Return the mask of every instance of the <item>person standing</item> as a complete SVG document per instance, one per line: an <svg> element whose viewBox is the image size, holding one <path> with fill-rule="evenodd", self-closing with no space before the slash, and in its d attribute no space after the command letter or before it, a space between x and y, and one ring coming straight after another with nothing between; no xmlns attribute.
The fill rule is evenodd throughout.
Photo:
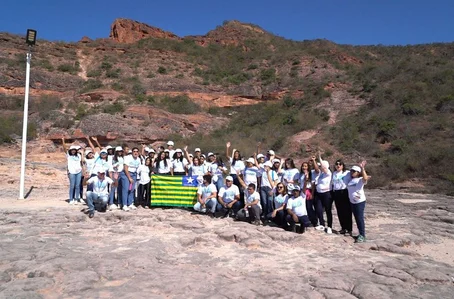
<svg viewBox="0 0 454 299"><path fill-rule="evenodd" d="M150 176L152 169L151 159L148 156L145 160L144 164L140 165L137 171L137 174L141 176L139 182L137 200L136 205L140 205L145 208L147 209L150 207L150 203L151 181Z"/></svg>
<svg viewBox="0 0 454 299"><path fill-rule="evenodd" d="M123 186L121 180L121 175L124 171L124 160L123 156L124 152L122 146L117 146L115 149L115 153L112 159L112 164L109 170L109 177L114 178L118 180L117 185L112 185L111 190L109 194L109 210L113 210L117 209L121 207L121 197ZM114 203L115 197L115 193L117 193L117 205Z"/></svg>
<svg viewBox="0 0 454 299"><path fill-rule="evenodd" d="M120 177L122 184L126 188L122 188L122 202L124 211L129 211L130 209L135 210L136 208L133 203L134 203L135 187L137 176L137 169L140 167L139 150L136 146L132 150L132 155L125 157L124 162L124 172L120 173Z"/></svg>
<svg viewBox="0 0 454 299"><path fill-rule="evenodd" d="M339 221L341 228L338 234L347 235L352 235L352 212L347 187L348 182L352 179L350 173L346 168L344 162L341 160L337 160L335 163L335 171L333 172L331 185L332 191L332 197L334 201L336 208Z"/></svg>
<svg viewBox="0 0 454 299"><path fill-rule="evenodd" d="M364 190L364 187L367 183L369 179L365 169L366 161L362 161L359 166L353 166L350 170L351 176L351 180L348 182L347 187L350 201L357 226L359 234L355 239L355 243L362 243L366 241L365 225L364 216L364 212L366 204L366 198Z"/></svg>
<svg viewBox="0 0 454 299"><path fill-rule="evenodd" d="M69 193L69 204L75 204L80 203L80 191L79 193L80 188L82 173L82 159L81 154L78 153L77 146L71 145L68 150L63 137L62 142L64 150L66 154L67 162L67 167L68 177L70 182Z"/></svg>
<svg viewBox="0 0 454 299"><path fill-rule="evenodd" d="M320 168L315 161L315 157L312 157L314 167L318 177L317 179L316 192L314 199L315 209L320 222L320 226L316 227L319 231L322 226L326 233L331 234L332 232L332 224L333 220L332 213L332 204L333 202L331 196L330 188L331 182L332 174L329 168L329 162L321 158L319 153ZM323 208L327 216L327 225L325 228L325 222L323 218Z"/></svg>

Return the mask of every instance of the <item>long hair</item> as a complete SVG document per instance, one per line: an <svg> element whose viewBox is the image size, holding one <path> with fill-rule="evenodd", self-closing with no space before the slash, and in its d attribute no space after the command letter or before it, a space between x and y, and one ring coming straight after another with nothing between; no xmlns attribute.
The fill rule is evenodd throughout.
<svg viewBox="0 0 454 299"><path fill-rule="evenodd" d="M173 155L173 159L176 160L180 160L178 161L183 162L184 156L183 158L183 154L181 154L179 158L177 158L177 154L179 153L175 152Z"/></svg>
<svg viewBox="0 0 454 299"><path fill-rule="evenodd" d="M114 157L113 158L113 162L116 163L118 162L118 157L123 157L123 151L115 151ZM122 152L121 156L120 154L119 156L119 152Z"/></svg>
<svg viewBox="0 0 454 299"><path fill-rule="evenodd" d="M240 151L236 150L234 153L233 158L232 156L232 161L231 166L234 166L236 162L237 161L241 161L242 159L242 157ZM238 158L235 158L235 153L238 153Z"/></svg>
<svg viewBox="0 0 454 299"><path fill-rule="evenodd" d="M167 157L165 153L165 152L160 152L156 160L156 167L159 168L159 165L161 161L164 161L164 164L167 169L168 166L167 161ZM161 158L161 157L163 153L164 153L164 158Z"/></svg>
<svg viewBox="0 0 454 299"><path fill-rule="evenodd" d="M294 163L293 159L289 158L287 158L284 163L285 163L284 165L284 169L291 169L296 168ZM290 163L290 167L287 167L287 163Z"/></svg>
<svg viewBox="0 0 454 299"><path fill-rule="evenodd" d="M281 194L279 191L279 188L276 188L280 185L283 186L283 192L284 190L283 194L286 195L287 193L287 187L281 182L279 182L276 187L275 194L275 196L277 196Z"/></svg>

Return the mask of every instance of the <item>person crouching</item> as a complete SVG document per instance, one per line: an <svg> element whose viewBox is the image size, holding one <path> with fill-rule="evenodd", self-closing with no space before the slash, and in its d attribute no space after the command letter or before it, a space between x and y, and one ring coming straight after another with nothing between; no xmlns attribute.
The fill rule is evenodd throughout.
<svg viewBox="0 0 454 299"><path fill-rule="evenodd" d="M89 209L88 214L89 218L93 218L95 211L95 205L97 206L99 211L106 212L107 204L109 196L109 185L113 185L116 187L118 183L117 177L114 182L111 178L107 177L104 169L97 169L97 176L92 177L86 181L88 184L92 184L93 190L87 192L87 204Z"/></svg>
<svg viewBox="0 0 454 299"><path fill-rule="evenodd" d="M306 204L306 200L304 192L301 192L301 187L295 184L291 190L291 197L287 200L287 211L288 215L286 217L292 231L300 233L304 233L306 227L310 226L311 223L307 215Z"/></svg>

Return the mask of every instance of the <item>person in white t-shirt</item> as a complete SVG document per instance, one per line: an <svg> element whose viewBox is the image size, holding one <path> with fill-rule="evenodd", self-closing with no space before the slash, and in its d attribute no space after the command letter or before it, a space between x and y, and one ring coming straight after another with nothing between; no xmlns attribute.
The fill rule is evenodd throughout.
<svg viewBox="0 0 454 299"><path fill-rule="evenodd" d="M82 172L82 156L78 153L78 149L76 145L71 145L69 149L66 146L64 137L62 138L62 142L64 150L66 154L67 162L67 170L70 183L69 192L69 204L80 203L80 191Z"/></svg>
<svg viewBox="0 0 454 299"><path fill-rule="evenodd" d="M150 176L151 172L151 158L147 157L144 164L141 164L137 170L137 174L140 175L136 205L140 205L145 208L148 209L150 206L150 196L151 188L150 190L151 182Z"/></svg>
<svg viewBox="0 0 454 299"><path fill-rule="evenodd" d="M172 160L175 152L174 147L174 142L172 141L168 141L167 144L167 149L169 154L169 158Z"/></svg>
<svg viewBox="0 0 454 299"><path fill-rule="evenodd" d="M313 172L309 165L312 165L308 162L302 162L300 169L300 186L301 190L305 190L306 202L306 208L310 221L315 228L317 225L317 215L314 207L313 192L312 194L313 189L312 187L313 183L312 176Z"/></svg>
<svg viewBox="0 0 454 299"><path fill-rule="evenodd" d="M109 194L109 185L117 185L117 180L113 181L110 177L106 177L106 173L104 169L100 168L101 169L96 170L97 176L92 177L86 182L93 185L93 190L87 192L87 203L89 211L88 212L89 218L93 218L95 211L95 205L99 205L99 211L104 212L106 211Z"/></svg>
<svg viewBox="0 0 454 299"><path fill-rule="evenodd" d="M260 195L256 190L256 186L252 183L246 185L243 179L239 176L240 182L244 190L244 208L238 211L236 219L249 221L251 223L258 226L261 225L260 214L261 216L262 208L260 202Z"/></svg>
<svg viewBox="0 0 454 299"><path fill-rule="evenodd" d="M170 171L172 176L175 175L187 175L187 169L188 161L187 159L183 157L183 151L180 149L176 149L174 153L172 163L171 161L171 166Z"/></svg>
<svg viewBox="0 0 454 299"><path fill-rule="evenodd" d="M122 185L122 206L123 204L122 210L129 211L130 209L135 210L136 208L134 204L135 187L137 178L137 171L141 163L139 156L139 150L136 146L132 150L132 154L125 157L124 160L124 171L120 174L120 178Z"/></svg>
<svg viewBox="0 0 454 299"><path fill-rule="evenodd" d="M352 235L352 212L348 194L347 185L351 178L350 172L347 170L343 161L339 159L335 163L335 170L332 175L331 187L332 191L332 197L335 204L338 217L341 228L339 234L350 236Z"/></svg>
<svg viewBox="0 0 454 299"><path fill-rule="evenodd" d="M274 203L274 207L271 213L267 214L268 215L264 218L268 221L272 221L279 226L285 228L286 226L286 214L287 216L286 206L288 199L287 190L285 185L281 182L279 182L276 187L275 194L273 199Z"/></svg>
<svg viewBox="0 0 454 299"><path fill-rule="evenodd" d="M358 227L359 235L355 239L355 243L362 243L366 241L364 214L366 202L366 197L364 191L364 185L366 185L369 179L369 177L365 171L366 161L362 161L359 166L353 166L350 171L351 175L351 180L348 182L347 187L350 201L354 217Z"/></svg>
<svg viewBox="0 0 454 299"><path fill-rule="evenodd" d="M299 184L300 177L300 173L299 171L296 167L292 158L286 158L283 164L284 166L284 173L282 178L282 182L286 185L290 184L297 185Z"/></svg>
<svg viewBox="0 0 454 299"><path fill-rule="evenodd" d="M319 226L316 227L317 230L325 230L326 233L331 234L332 232L332 224L333 220L332 213L332 205L333 201L331 197L331 182L332 174L329 168L329 162L322 159L319 152L319 156L320 168L315 161L315 157L311 157L314 163L314 169L317 176L316 191L314 198L314 202L316 213L319 219ZM325 222L323 218L323 208L327 216L327 226L325 226Z"/></svg>
<svg viewBox="0 0 454 299"><path fill-rule="evenodd" d="M259 170L258 169L255 165L255 159L251 157L246 160L246 166L242 174L242 179L247 187L250 184L254 184L257 189L257 174Z"/></svg>
<svg viewBox="0 0 454 299"><path fill-rule="evenodd" d="M240 196L239 188L233 184L233 177L229 175L226 177L226 181L225 186L221 188L218 194L218 202L216 208L216 212L222 213L222 216L227 217L232 216L236 216L237 212L241 209Z"/></svg>
<svg viewBox="0 0 454 299"><path fill-rule="evenodd" d="M292 196L288 199L286 208L288 214L286 218L288 223L290 224L290 229L296 232L295 227L298 222L300 226L299 233L304 233L306 227L310 226L311 223L307 215L306 206L306 202L305 193L301 191L300 185L294 185L291 191Z"/></svg>
<svg viewBox="0 0 454 299"><path fill-rule="evenodd" d="M169 158L168 159L165 151L159 153L157 159L156 157L155 167L157 171L157 173L161 175L165 175L170 174L171 162Z"/></svg>
<svg viewBox="0 0 454 299"><path fill-rule="evenodd" d="M193 206L194 210L203 213L207 213L211 215L214 215L216 207L216 203L217 193L216 186L212 183L212 179L211 175L203 175L203 181L202 185L198 187L197 196L197 203Z"/></svg>
<svg viewBox="0 0 454 299"><path fill-rule="evenodd" d="M231 143L227 141L226 146L226 154L228 161L229 159L230 166L230 170L229 175L233 177L233 182L240 190L240 195L241 193L241 185L238 179L238 172L241 173L244 171L245 167L241 154L239 150L235 149L232 150L232 154L230 156L230 151Z"/></svg>
<svg viewBox="0 0 454 299"><path fill-rule="evenodd" d="M269 161L264 162L266 163L258 164L261 166L260 170L261 174L261 185L260 190L261 204L263 211L263 216L267 215L273 211L273 203L274 189L278 182L278 177L276 172L272 168L272 163Z"/></svg>
<svg viewBox="0 0 454 299"><path fill-rule="evenodd" d="M114 156L112 159L112 163L109 170L109 177L114 179L118 179L120 177L120 173L122 173L124 169L124 160L123 156L124 152L122 146L116 146ZM118 180L118 186L111 185L111 191L109 195L109 210L113 210L117 209L121 207L121 191L122 187L120 179ZM117 197L114 196L117 191Z"/></svg>

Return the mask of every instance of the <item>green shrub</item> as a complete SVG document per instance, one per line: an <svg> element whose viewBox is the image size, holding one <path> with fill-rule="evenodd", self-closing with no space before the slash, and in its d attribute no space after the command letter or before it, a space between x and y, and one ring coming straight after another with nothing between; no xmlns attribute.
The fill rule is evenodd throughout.
<svg viewBox="0 0 454 299"><path fill-rule="evenodd" d="M0 94L0 109L5 110L23 110L24 98L23 96L11 96L3 94Z"/></svg>
<svg viewBox="0 0 454 299"><path fill-rule="evenodd" d="M80 67L78 62L77 62L73 64L67 63L62 64L57 67L57 70L62 72L66 72L74 75L78 72L80 71Z"/></svg>
<svg viewBox="0 0 454 299"><path fill-rule="evenodd" d="M165 67L159 66L157 72L160 74L167 74L167 69Z"/></svg>
<svg viewBox="0 0 454 299"><path fill-rule="evenodd" d="M0 144L7 143L13 142L12 135L22 136L23 122L22 117L16 116L9 116L0 118ZM29 121L27 128L27 140L31 140L37 137L37 129L36 125L33 121Z"/></svg>
<svg viewBox="0 0 454 299"><path fill-rule="evenodd" d="M276 73L275 69L269 68L270 69L265 69L261 70L260 75L260 80L263 81L264 84L268 84L272 82L276 79Z"/></svg>
<svg viewBox="0 0 454 299"><path fill-rule="evenodd" d="M115 102L115 103L103 106L102 111L105 113L112 114L120 113L125 111L125 108L123 104L119 102Z"/></svg>
<svg viewBox="0 0 454 299"><path fill-rule="evenodd" d="M160 106L162 106L168 110L169 112L179 114L193 114L197 113L201 111L201 107L197 104L191 101L188 96L184 95L179 96L171 97L167 96L160 100Z"/></svg>
<svg viewBox="0 0 454 299"><path fill-rule="evenodd" d="M94 70L89 70L87 73L87 77L92 77L97 78L101 76L102 75L102 71L99 69L92 69Z"/></svg>
<svg viewBox="0 0 454 299"><path fill-rule="evenodd" d="M101 69L105 70L109 70L112 69L112 64L106 61L103 61L101 64Z"/></svg>
<svg viewBox="0 0 454 299"><path fill-rule="evenodd" d="M109 78L119 78L120 76L121 70L122 69L118 68L114 70L110 69L106 71L106 77Z"/></svg>
<svg viewBox="0 0 454 299"><path fill-rule="evenodd" d="M82 93L97 89L103 87L102 81L95 79L90 79L84 82L81 92L83 92Z"/></svg>

